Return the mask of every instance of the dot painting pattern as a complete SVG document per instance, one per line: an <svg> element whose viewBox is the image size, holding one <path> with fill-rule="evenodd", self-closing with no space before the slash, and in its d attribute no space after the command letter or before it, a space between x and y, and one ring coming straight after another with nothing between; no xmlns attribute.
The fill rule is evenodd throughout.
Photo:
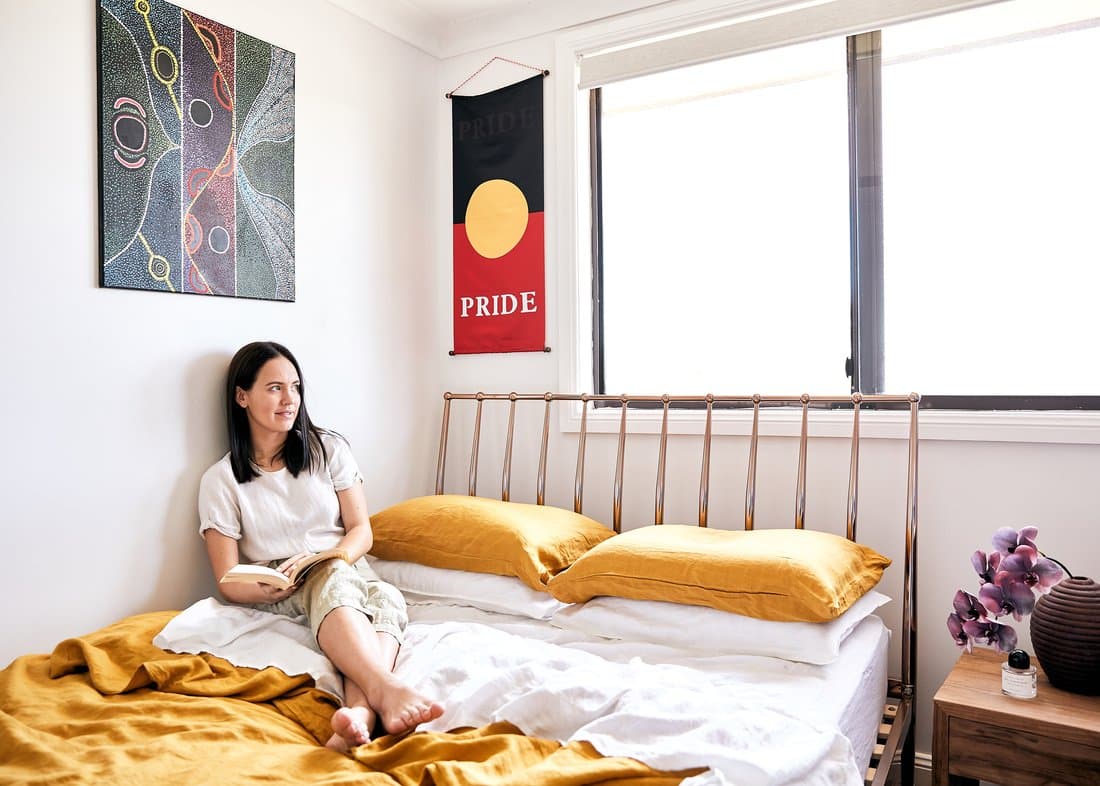
<svg viewBox="0 0 1100 786"><path fill-rule="evenodd" d="M287 51L162 0L99 0L101 286L287 301L295 299L294 220L294 135L295 57Z"/></svg>

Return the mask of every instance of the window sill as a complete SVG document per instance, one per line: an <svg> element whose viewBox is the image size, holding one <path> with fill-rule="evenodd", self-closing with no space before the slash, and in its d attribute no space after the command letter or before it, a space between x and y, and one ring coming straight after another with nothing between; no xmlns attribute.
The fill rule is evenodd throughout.
<svg viewBox="0 0 1100 786"><path fill-rule="evenodd" d="M987 412L948 410L921 410L919 420L919 436L922 441L952 441L1054 444L1100 444L1100 411L1039 411ZM861 438L884 439L905 439L908 435L909 414L907 410L887 411L861 410L860 425ZM760 436L799 437L801 424L801 410L797 408L773 409L761 410L759 421ZM851 433L851 411L830 411L810 410L808 417L809 436L848 438ZM712 435L747 436L751 433L752 410L715 410L712 415ZM703 435L706 415L700 411L673 410L669 412L668 431L669 435ZM629 409L627 417L627 431L631 434L660 434L662 413L659 409ZM621 412L618 408L593 410L590 406L585 430L590 434L616 434L620 426ZM566 433L580 433L580 404L571 402L560 411L559 428Z"/></svg>

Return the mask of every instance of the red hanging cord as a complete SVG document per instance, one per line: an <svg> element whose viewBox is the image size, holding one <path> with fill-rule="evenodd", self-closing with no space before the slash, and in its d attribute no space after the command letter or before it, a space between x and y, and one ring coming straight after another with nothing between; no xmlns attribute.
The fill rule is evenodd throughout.
<svg viewBox="0 0 1100 786"><path fill-rule="evenodd" d="M540 72L545 76L549 75L549 70L540 68L507 58L498 56L494 56L468 77L464 81L451 91L444 94L447 99L452 98L456 92L476 77L490 65L495 61L502 61Z"/></svg>

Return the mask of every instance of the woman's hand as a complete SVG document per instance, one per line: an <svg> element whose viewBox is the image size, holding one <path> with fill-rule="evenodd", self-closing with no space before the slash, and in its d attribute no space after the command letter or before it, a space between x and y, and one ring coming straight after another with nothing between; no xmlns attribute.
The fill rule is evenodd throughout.
<svg viewBox="0 0 1100 786"><path fill-rule="evenodd" d="M260 583L218 583L218 590L223 599L233 603L262 604L274 603L285 599L297 592L297 586L282 589L272 585ZM220 577L239 561L237 541L210 528L204 532L208 553L215 578Z"/></svg>
<svg viewBox="0 0 1100 786"><path fill-rule="evenodd" d="M295 567L304 559L313 556L314 552L304 551L296 554L285 560L277 566L276 569L289 577L292 573Z"/></svg>
<svg viewBox="0 0 1100 786"><path fill-rule="evenodd" d="M300 585L296 584L286 588L280 588L274 585L264 583L260 582L256 586L262 594L263 598L253 602L269 604L281 601L291 596L298 590Z"/></svg>

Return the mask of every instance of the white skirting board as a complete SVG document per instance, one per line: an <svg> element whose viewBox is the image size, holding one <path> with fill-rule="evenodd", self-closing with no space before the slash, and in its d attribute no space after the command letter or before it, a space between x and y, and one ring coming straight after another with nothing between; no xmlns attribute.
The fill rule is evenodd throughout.
<svg viewBox="0 0 1100 786"><path fill-rule="evenodd" d="M931 786L932 780L932 758L930 753L917 751L914 757L914 786Z"/></svg>

